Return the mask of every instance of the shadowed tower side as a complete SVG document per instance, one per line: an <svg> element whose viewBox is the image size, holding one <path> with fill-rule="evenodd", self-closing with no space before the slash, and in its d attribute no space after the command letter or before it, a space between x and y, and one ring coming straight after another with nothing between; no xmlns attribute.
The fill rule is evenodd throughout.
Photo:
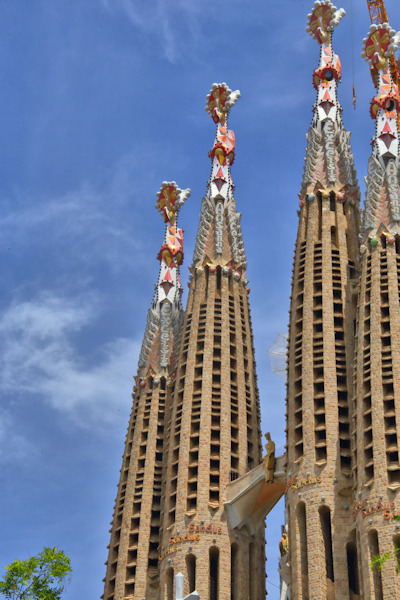
<svg viewBox="0 0 400 600"><path fill-rule="evenodd" d="M355 513L361 557L365 600L387 600L400 597L400 584L394 559L387 561L382 572L371 572L369 565L373 556L394 551L394 544L400 546L400 534L390 516L395 511L400 512L399 492L400 488L399 438L400 432L400 311L399 303L400 281L400 201L399 178L399 140L398 117L400 105L399 92L392 80L389 59L396 46L394 42L395 31L384 25L372 25L364 42L363 55L377 74L377 94L371 103L371 115L376 124L372 144L372 154L369 160L366 197L362 226L361 269L357 331L357 359L355 365L357 427L355 431L354 447L357 472Z"/></svg>
<svg viewBox="0 0 400 600"><path fill-rule="evenodd" d="M246 264L240 222L233 195L234 188L230 172L235 152L235 135L228 127L228 113L240 94L232 91L224 84L214 84L207 98L206 109L218 127L211 152L212 170L207 193L202 202L199 226L191 271L190 289L184 323L182 344L178 364L171 419L168 427L169 445L167 461L162 545L160 554L162 599L174 599L173 580L178 571L185 575L185 595L196 589L201 598L212 600L260 600L265 597L264 569L265 565L264 526L257 533L246 528L235 532L230 531L224 506L227 484L261 461L260 417L246 274Z"/></svg>
<svg viewBox="0 0 400 600"><path fill-rule="evenodd" d="M317 94L312 123L308 132L304 174L300 194L299 224L295 251L290 312L287 399L287 430L288 478L301 484L288 487L287 500L291 574L290 595L297 600L334 599L344 600L351 598L346 555L346 550L353 525L350 507L353 488L350 423L353 363L353 324L355 317L355 285L357 268L359 219L359 191L349 139L350 135L343 127L337 89L341 74L340 60L332 48L332 31L345 13L342 9L338 10L327 0L316 2L308 18L307 30L320 46L320 60L313 79Z"/></svg>
<svg viewBox="0 0 400 600"><path fill-rule="evenodd" d="M148 313L147 324L140 355L133 397L133 404L126 441L112 525L103 600L141 599L154 600L159 599L158 553L160 538L162 467L165 433L165 416L166 406L171 400L175 378L176 358L179 348L183 318L181 299L182 289L179 278L179 268L183 259L183 231L177 227L177 216L181 205L190 194L190 190L181 191L174 182L163 182L156 205L166 224L164 243L157 257L160 262L160 270L152 305Z"/></svg>

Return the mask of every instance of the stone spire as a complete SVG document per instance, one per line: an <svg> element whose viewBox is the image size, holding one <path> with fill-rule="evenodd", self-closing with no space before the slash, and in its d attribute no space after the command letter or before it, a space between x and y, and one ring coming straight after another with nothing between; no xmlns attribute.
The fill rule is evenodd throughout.
<svg viewBox="0 0 400 600"><path fill-rule="evenodd" d="M209 154L212 162L211 176L208 185L208 192L202 203L199 226L193 260L193 266L211 261L227 268L246 268L246 261L240 224L240 214L236 213L235 202L233 196L234 186L231 176L230 169L235 157L235 135L233 131L228 129L228 116L231 108L240 96L239 90L232 92L225 83L218 84L214 83L208 96L205 109L217 125L216 135L213 147Z"/></svg>
<svg viewBox="0 0 400 600"><path fill-rule="evenodd" d="M388 24L371 25L368 36L363 40L363 49L362 56L377 72L377 95L371 101L371 116L375 121L375 132L372 142L372 154L369 160L368 169L366 198L362 230L364 241L367 237L374 238L379 232L388 235L400 232L399 149L399 137L398 116L400 108L400 99L399 92L392 79L389 61L390 54L397 49L394 40L396 33Z"/></svg>
<svg viewBox="0 0 400 600"><path fill-rule="evenodd" d="M371 103L371 115L375 122L372 151L368 166L367 187L360 251L361 255L361 270L358 288L358 301L355 331L354 398L353 460L355 479L355 502L353 510L356 533L359 570L359 594L364 598L379 598L383 600L400 597L400 583L398 578L396 560L389 561L382 572L370 568L371 559L377 554L384 555L400 545L400 537L393 526L392 515L400 511L399 421L400 417L400 356L399 351L400 325L399 294L400 275L399 244L399 154L397 117L399 109L398 91L392 82L389 65L389 57L396 48L393 42L394 31L386 24L377 26L373 25L363 43L363 56L377 73L377 94Z"/></svg>
<svg viewBox="0 0 400 600"><path fill-rule="evenodd" d="M315 2L306 28L320 45L320 63L314 74L314 83L317 93L312 123L309 131L305 170L300 195L300 211L293 272L288 347L287 414L287 472L289 483L286 500L290 554L290 596L297 599L332 598L349 599L349 584L347 576L346 551L348 536L352 523L348 508L348 497L352 493L351 412L353 361L354 285L358 279L359 192L348 135L343 126L340 106L337 96L337 85L340 78L340 59L333 51L331 40L332 30L344 14L328 1Z"/></svg>
<svg viewBox="0 0 400 600"><path fill-rule="evenodd" d="M171 357L173 362L178 350L180 338L180 332L183 320L183 311L181 303L182 288L179 277L179 268L183 260L183 231L177 225L177 219L180 207L190 195L190 189L181 190L175 182L163 182L160 190L157 194L158 198L156 208L162 216L166 225L164 243L157 257L160 262L160 269L152 305L148 312L147 323L139 360L139 371L142 378L150 372L155 377L166 372L169 366L173 368L171 364Z"/></svg>
<svg viewBox="0 0 400 600"><path fill-rule="evenodd" d="M184 595L195 591L204 599L262 600L265 596L265 580L264 524L260 521L258 530L237 527L228 520L225 506L229 484L260 464L261 456L260 414L248 290L244 270L246 266L239 217L236 211L230 170L234 157L234 133L228 129L227 120L229 110L239 96L239 92L233 92L224 84L214 84L208 97L206 109L217 125L216 138L211 152L212 168L207 195L203 198L188 298L182 330L182 342L177 363L174 391L169 413L166 417L168 444L164 451L162 506L162 532L159 552L160 588L168 599L172 599L175 574L183 573L185 581ZM252 571L259 573L259 577L252 577Z"/></svg>
<svg viewBox="0 0 400 600"><path fill-rule="evenodd" d="M308 143L306 153L304 172L300 195L301 206L308 194L312 200L316 191L332 191L357 197L358 191L358 185L354 165L354 160L349 141L350 135L343 127L341 116L342 110L337 95L337 87L341 77L341 65L339 57L334 53L332 46L332 32L346 12L342 9L336 9L329 0L325 0L321 2L315 2L313 11L308 15L308 24L306 29L313 38L317 40L320 45L320 59L318 68L314 70L313 82L318 95L313 108L314 115L307 137Z"/></svg>
<svg viewBox="0 0 400 600"><path fill-rule="evenodd" d="M158 555L161 516L160 509L162 483L163 453L165 445L165 413L170 404L174 386L174 374L183 318L179 269L183 259L183 231L177 227L177 217L180 208L190 193L189 189L183 191L173 182L163 182L159 192L156 207L163 217L166 227L164 242L157 257L160 262L160 270L152 305L148 313L147 325L140 355L132 408L125 445L116 501L110 530L111 534L103 600L122 600L126 598L133 600L159 600Z"/></svg>

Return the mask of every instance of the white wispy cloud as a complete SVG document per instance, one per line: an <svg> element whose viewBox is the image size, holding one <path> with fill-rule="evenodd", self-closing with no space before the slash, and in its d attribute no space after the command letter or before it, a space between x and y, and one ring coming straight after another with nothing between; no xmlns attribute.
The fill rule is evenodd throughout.
<svg viewBox="0 0 400 600"><path fill-rule="evenodd" d="M165 58L171 63L175 63L182 54L187 43L196 44L200 37L200 19L202 14L207 14L208 0L204 0L200 3L183 0L159 0L144 3L137 0L103 0L103 5L109 10L118 10L123 12L135 28L144 34L154 36L161 44L161 48Z"/></svg>
<svg viewBox="0 0 400 600"><path fill-rule="evenodd" d="M154 152L154 147L144 144L139 151L124 156L104 174L103 180L95 183L84 182L78 187L58 196L43 198L34 198L22 190L15 193L15 197L5 198L2 212L0 216L0 228L3 232L3 243L13 251L21 252L33 247L38 249L42 246L53 249L53 254L75 265L78 260L81 267L105 262L113 270L123 270L131 261L134 254L140 253L142 249L135 236L135 224L139 221L143 203L147 203L152 207L155 190L148 191L149 181L154 181L150 158Z"/></svg>
<svg viewBox="0 0 400 600"><path fill-rule="evenodd" d="M23 461L26 465L26 461L36 456L37 450L29 440L18 433L14 420L11 414L2 407L0 410L0 464L11 463L15 465Z"/></svg>
<svg viewBox="0 0 400 600"><path fill-rule="evenodd" d="M122 408L125 415L132 385L129 374L135 372L140 346L138 342L125 338L114 339L98 349L95 356L85 357L80 353L75 334L84 334L85 328L96 318L98 306L93 298L69 299L46 294L32 300L15 303L4 312L0 320L0 360L2 364L0 375L0 391L4 394L24 394L25 398L31 396L33 402L40 398L51 407L67 415L82 426L100 425L118 420L118 411Z"/></svg>

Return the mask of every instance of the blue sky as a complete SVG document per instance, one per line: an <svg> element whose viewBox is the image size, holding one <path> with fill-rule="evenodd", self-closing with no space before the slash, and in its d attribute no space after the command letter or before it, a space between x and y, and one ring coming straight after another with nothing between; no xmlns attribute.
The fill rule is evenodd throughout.
<svg viewBox="0 0 400 600"><path fill-rule="evenodd" d="M0 462L2 489L0 500L0 565L36 553L45 545L57 545L71 556L74 573L65 598L83 600L101 596L112 513L131 402L130 395L146 318L158 272L157 253L163 241L164 225L153 205L162 180L175 180L181 188L191 187L192 195L180 213L180 225L185 231L185 260L181 275L185 283L193 250L200 206L210 171L208 153L214 141L215 126L203 108L212 83L224 81L243 95L231 111L230 126L236 133L237 150L232 172L249 266L250 294L262 408L262 432L270 431L280 452L284 444L285 385L270 369L267 351L277 333L287 328L292 260L296 233L298 200L308 128L315 96L311 73L318 64L319 46L305 32L307 15L313 4L297 0L220 0L99 0L15 2L1 0L0 186L0 267L2 278L0 297ZM339 89L345 127L352 132L352 145L362 190L373 129L368 106L374 92L366 64L360 57L362 40L369 28L367 2L355 0L352 20L350 0L338 4L348 12L334 34L334 48L342 60L343 79ZM277 508L268 519L268 591L272 600L279 599L277 565L279 530L284 510ZM385 0L393 28L400 29L400 8L396 0ZM358 110L352 107L353 63Z"/></svg>

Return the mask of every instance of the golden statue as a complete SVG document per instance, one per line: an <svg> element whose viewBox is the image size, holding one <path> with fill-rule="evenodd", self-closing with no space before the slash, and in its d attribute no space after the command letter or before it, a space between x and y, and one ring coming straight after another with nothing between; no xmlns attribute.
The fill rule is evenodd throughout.
<svg viewBox="0 0 400 600"><path fill-rule="evenodd" d="M265 475L265 479L267 483L271 483L274 481L275 459L275 443L271 439L270 434L268 431L265 435L267 442L265 446L266 452L264 459Z"/></svg>
<svg viewBox="0 0 400 600"><path fill-rule="evenodd" d="M288 536L286 532L285 531L282 535L282 537L279 544L279 548L281 557L288 553L289 543Z"/></svg>

